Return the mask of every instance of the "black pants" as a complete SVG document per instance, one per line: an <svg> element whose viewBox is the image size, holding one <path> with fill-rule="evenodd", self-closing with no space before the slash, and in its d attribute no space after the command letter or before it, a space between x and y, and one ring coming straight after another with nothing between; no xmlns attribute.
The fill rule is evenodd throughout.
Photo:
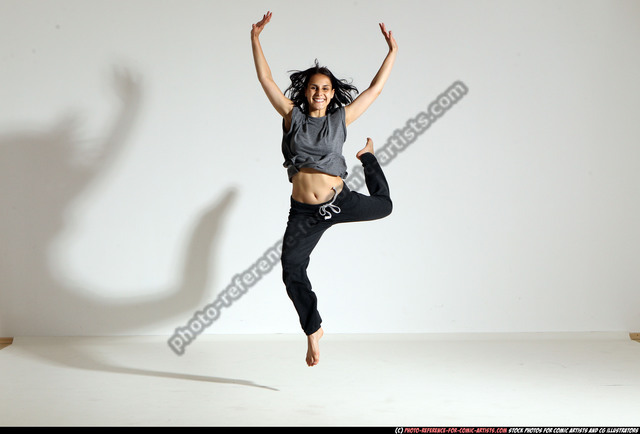
<svg viewBox="0 0 640 434"><path fill-rule="evenodd" d="M339 223L374 220L388 216L392 210L392 202L390 198L388 184L376 157L369 152L361 156L367 188L370 196L350 191L345 183L341 192L328 202L316 205L301 203L291 198L291 206L287 226L285 232L281 257L283 277L287 292L299 316L301 326L307 336L320 329L321 318L317 308L317 299L307 275L307 269L311 253L326 230L333 225Z"/></svg>

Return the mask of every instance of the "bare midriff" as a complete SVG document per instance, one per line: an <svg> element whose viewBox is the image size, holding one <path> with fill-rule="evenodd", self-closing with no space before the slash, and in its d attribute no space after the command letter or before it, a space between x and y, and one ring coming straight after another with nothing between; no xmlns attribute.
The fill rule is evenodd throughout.
<svg viewBox="0 0 640 434"><path fill-rule="evenodd" d="M330 201L334 195L340 193L343 187L343 181L340 176L330 175L311 168L301 168L299 172L294 175L292 179L293 186L292 197L296 201L308 204L319 204ZM336 190L334 194L334 186Z"/></svg>

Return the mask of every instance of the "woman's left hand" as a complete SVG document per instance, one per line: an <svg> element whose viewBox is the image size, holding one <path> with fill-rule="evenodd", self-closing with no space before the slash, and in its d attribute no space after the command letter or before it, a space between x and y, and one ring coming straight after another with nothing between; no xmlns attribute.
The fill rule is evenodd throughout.
<svg viewBox="0 0 640 434"><path fill-rule="evenodd" d="M390 52L391 51L395 51L399 48L392 34L392 31L387 31L384 23L380 23L379 25L385 39L389 47Z"/></svg>

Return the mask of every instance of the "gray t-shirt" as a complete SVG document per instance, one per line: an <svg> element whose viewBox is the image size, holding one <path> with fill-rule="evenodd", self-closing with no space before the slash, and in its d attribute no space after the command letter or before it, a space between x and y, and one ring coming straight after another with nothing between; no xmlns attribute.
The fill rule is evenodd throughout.
<svg viewBox="0 0 640 434"><path fill-rule="evenodd" d="M316 118L307 115L298 108L294 107L292 113L291 125L289 131L285 133L283 128L282 150L285 160L283 165L287 170L290 183L293 176L302 168L312 168L328 174L347 178L347 168L345 159L342 154L342 149L347 135L344 106L323 117Z"/></svg>

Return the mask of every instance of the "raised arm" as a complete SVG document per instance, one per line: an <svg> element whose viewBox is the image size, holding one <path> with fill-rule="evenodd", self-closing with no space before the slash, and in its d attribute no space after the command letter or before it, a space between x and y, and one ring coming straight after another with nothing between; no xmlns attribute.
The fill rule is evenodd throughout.
<svg viewBox="0 0 640 434"><path fill-rule="evenodd" d="M348 125L354 121L366 111L373 102L380 94L389 76L396 58L398 47L391 31L386 30L384 23L380 23L379 25L383 35L388 45L389 49L388 53L379 70L373 79L369 87L358 96L352 103L345 107L346 124Z"/></svg>
<svg viewBox="0 0 640 434"><path fill-rule="evenodd" d="M258 79L269 100L278 113L283 116L284 120L290 119L291 112L293 107L292 101L285 96L273 79L272 74L263 52L259 39L259 35L270 20L272 16L272 12L267 12L259 22L252 25L251 35L252 51Z"/></svg>

